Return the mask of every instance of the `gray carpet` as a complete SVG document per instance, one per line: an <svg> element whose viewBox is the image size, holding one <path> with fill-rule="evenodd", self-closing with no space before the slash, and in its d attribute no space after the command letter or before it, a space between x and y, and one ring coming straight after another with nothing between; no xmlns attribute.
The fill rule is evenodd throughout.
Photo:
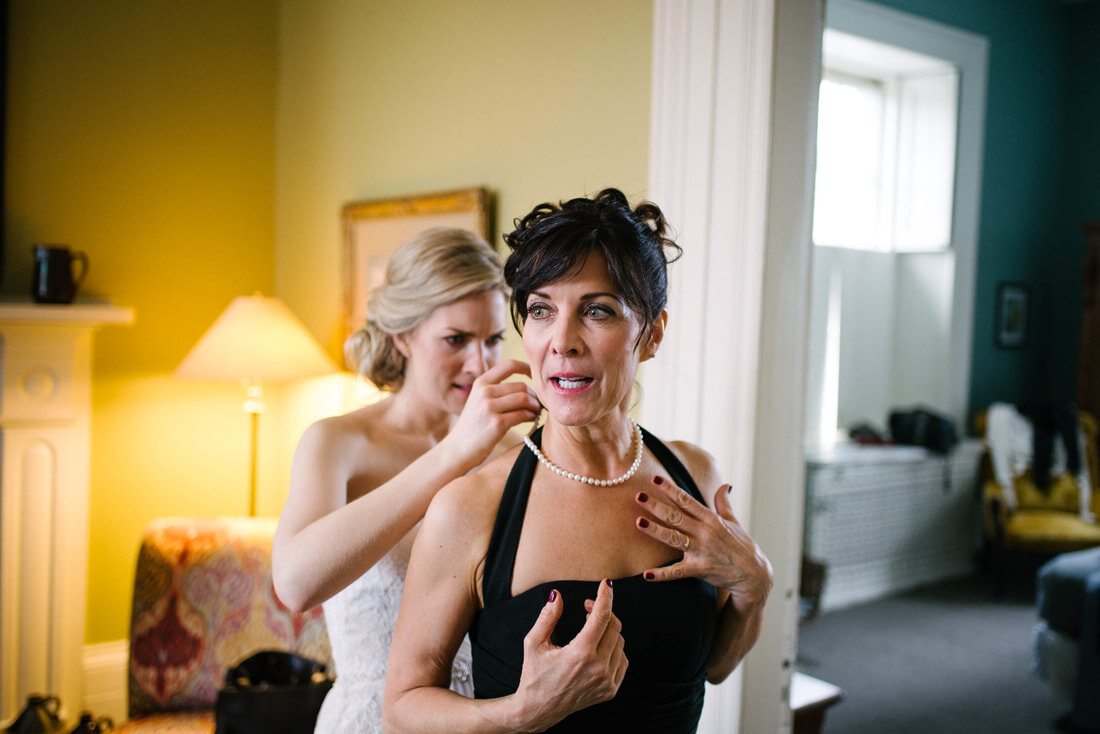
<svg viewBox="0 0 1100 734"><path fill-rule="evenodd" d="M827 711L825 734L983 734L1049 734L1062 731L1054 723L1068 711L1068 705L1051 700L1046 684L1031 674L1031 630L1036 620L1032 589L1016 589L997 600L989 583L981 577L957 580L819 616L800 631L797 668L807 674L833 683L846 691L846 699Z"/></svg>

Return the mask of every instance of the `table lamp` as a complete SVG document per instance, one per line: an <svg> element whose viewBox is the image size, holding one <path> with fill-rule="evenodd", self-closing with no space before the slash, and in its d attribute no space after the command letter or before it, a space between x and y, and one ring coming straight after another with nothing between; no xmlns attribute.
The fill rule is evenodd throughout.
<svg viewBox="0 0 1100 734"><path fill-rule="evenodd" d="M244 410L251 415L249 514L255 517L257 486L257 444L259 415L264 410L262 382L280 382L336 372L336 367L297 318L280 299L265 297L258 293L251 296L240 296L234 299L208 329L175 370L176 377L215 380L240 380L246 391Z"/></svg>

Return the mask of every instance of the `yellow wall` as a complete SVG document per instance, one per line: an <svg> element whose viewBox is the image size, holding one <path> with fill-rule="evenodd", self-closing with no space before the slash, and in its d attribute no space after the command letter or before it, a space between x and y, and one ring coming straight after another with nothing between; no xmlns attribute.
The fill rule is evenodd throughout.
<svg viewBox="0 0 1100 734"><path fill-rule="evenodd" d="M335 355L342 339L339 211L342 202L485 184L496 192L497 234L535 204L618 186L630 195L645 193L647 168L652 6L638 0L563 0L548 2L418 0L414 2L346 2L329 0L307 3L285 0L281 6L276 218L276 290Z"/></svg>
<svg viewBox="0 0 1100 734"><path fill-rule="evenodd" d="M277 131L276 218L276 291L338 360L343 336L340 207L350 201L482 185L495 192L495 244L501 248L499 234L537 203L582 195L613 184L632 197L644 194L647 174L652 24L652 3L636 0L560 0L551 4L505 0L418 0L400 3L284 0L281 4ZM271 474L286 477L296 441L309 403L317 399L315 393L291 398L282 411L289 429L279 434L284 444L271 447ZM286 481L273 484L265 499L277 509L285 499ZM505 354L521 356L518 339L509 339Z"/></svg>
<svg viewBox="0 0 1100 734"><path fill-rule="evenodd" d="M93 265L84 291L136 309L134 327L109 327L97 335L94 378L88 643L127 636L133 565L141 529L154 516L243 514L246 504L248 434L238 386L189 383L172 378L172 370L232 297L258 290L281 296L336 359L342 338L339 209L348 200L484 185L496 192L496 233L536 203L618 186L633 197L644 194L648 143L651 4L637 0L564 0L557 2L414 0L399 2L193 0L183 3L113 0L84 4L44 0L12 0L4 292L26 293L31 242L62 241L89 253ZM347 379L336 377L272 393L261 423L260 514L277 515L283 503L293 448L305 423L354 402Z"/></svg>
<svg viewBox="0 0 1100 734"><path fill-rule="evenodd" d="M99 330L95 341L90 516L89 598L86 637L90 643L127 636L133 568L140 531L152 517L174 514L242 514L246 507L248 425L242 413L239 387L182 382L171 377L172 370L232 297L255 290L272 291L274 279L274 177L277 11L267 0L191 0L187 2L11 0L6 176L4 292L27 295L30 281L30 245L36 242L59 242L87 252L92 264L83 291L135 309L135 325Z"/></svg>

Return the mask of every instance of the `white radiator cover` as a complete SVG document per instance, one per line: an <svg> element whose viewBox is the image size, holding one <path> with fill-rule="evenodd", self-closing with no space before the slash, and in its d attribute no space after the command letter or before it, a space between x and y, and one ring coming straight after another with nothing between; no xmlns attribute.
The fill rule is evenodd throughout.
<svg viewBox="0 0 1100 734"><path fill-rule="evenodd" d="M823 454L807 454L804 553L828 566L821 602L822 612L865 602L941 580L973 573L981 530L978 480L983 443L977 439L964 440L946 457L911 447L850 447Z"/></svg>

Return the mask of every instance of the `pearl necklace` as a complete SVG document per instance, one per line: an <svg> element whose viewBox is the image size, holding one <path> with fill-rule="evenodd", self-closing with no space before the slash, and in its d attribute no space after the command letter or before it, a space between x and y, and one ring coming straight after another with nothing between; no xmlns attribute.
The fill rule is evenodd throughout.
<svg viewBox="0 0 1100 734"><path fill-rule="evenodd" d="M633 463L626 473L614 479L602 480L566 471L549 460L534 443L530 436L525 436L524 440L526 445L536 457L540 463L553 472L565 478L596 486L615 486L623 483L630 479L640 467L643 454L643 440L640 426L636 422L632 421L637 443L637 450Z"/></svg>

